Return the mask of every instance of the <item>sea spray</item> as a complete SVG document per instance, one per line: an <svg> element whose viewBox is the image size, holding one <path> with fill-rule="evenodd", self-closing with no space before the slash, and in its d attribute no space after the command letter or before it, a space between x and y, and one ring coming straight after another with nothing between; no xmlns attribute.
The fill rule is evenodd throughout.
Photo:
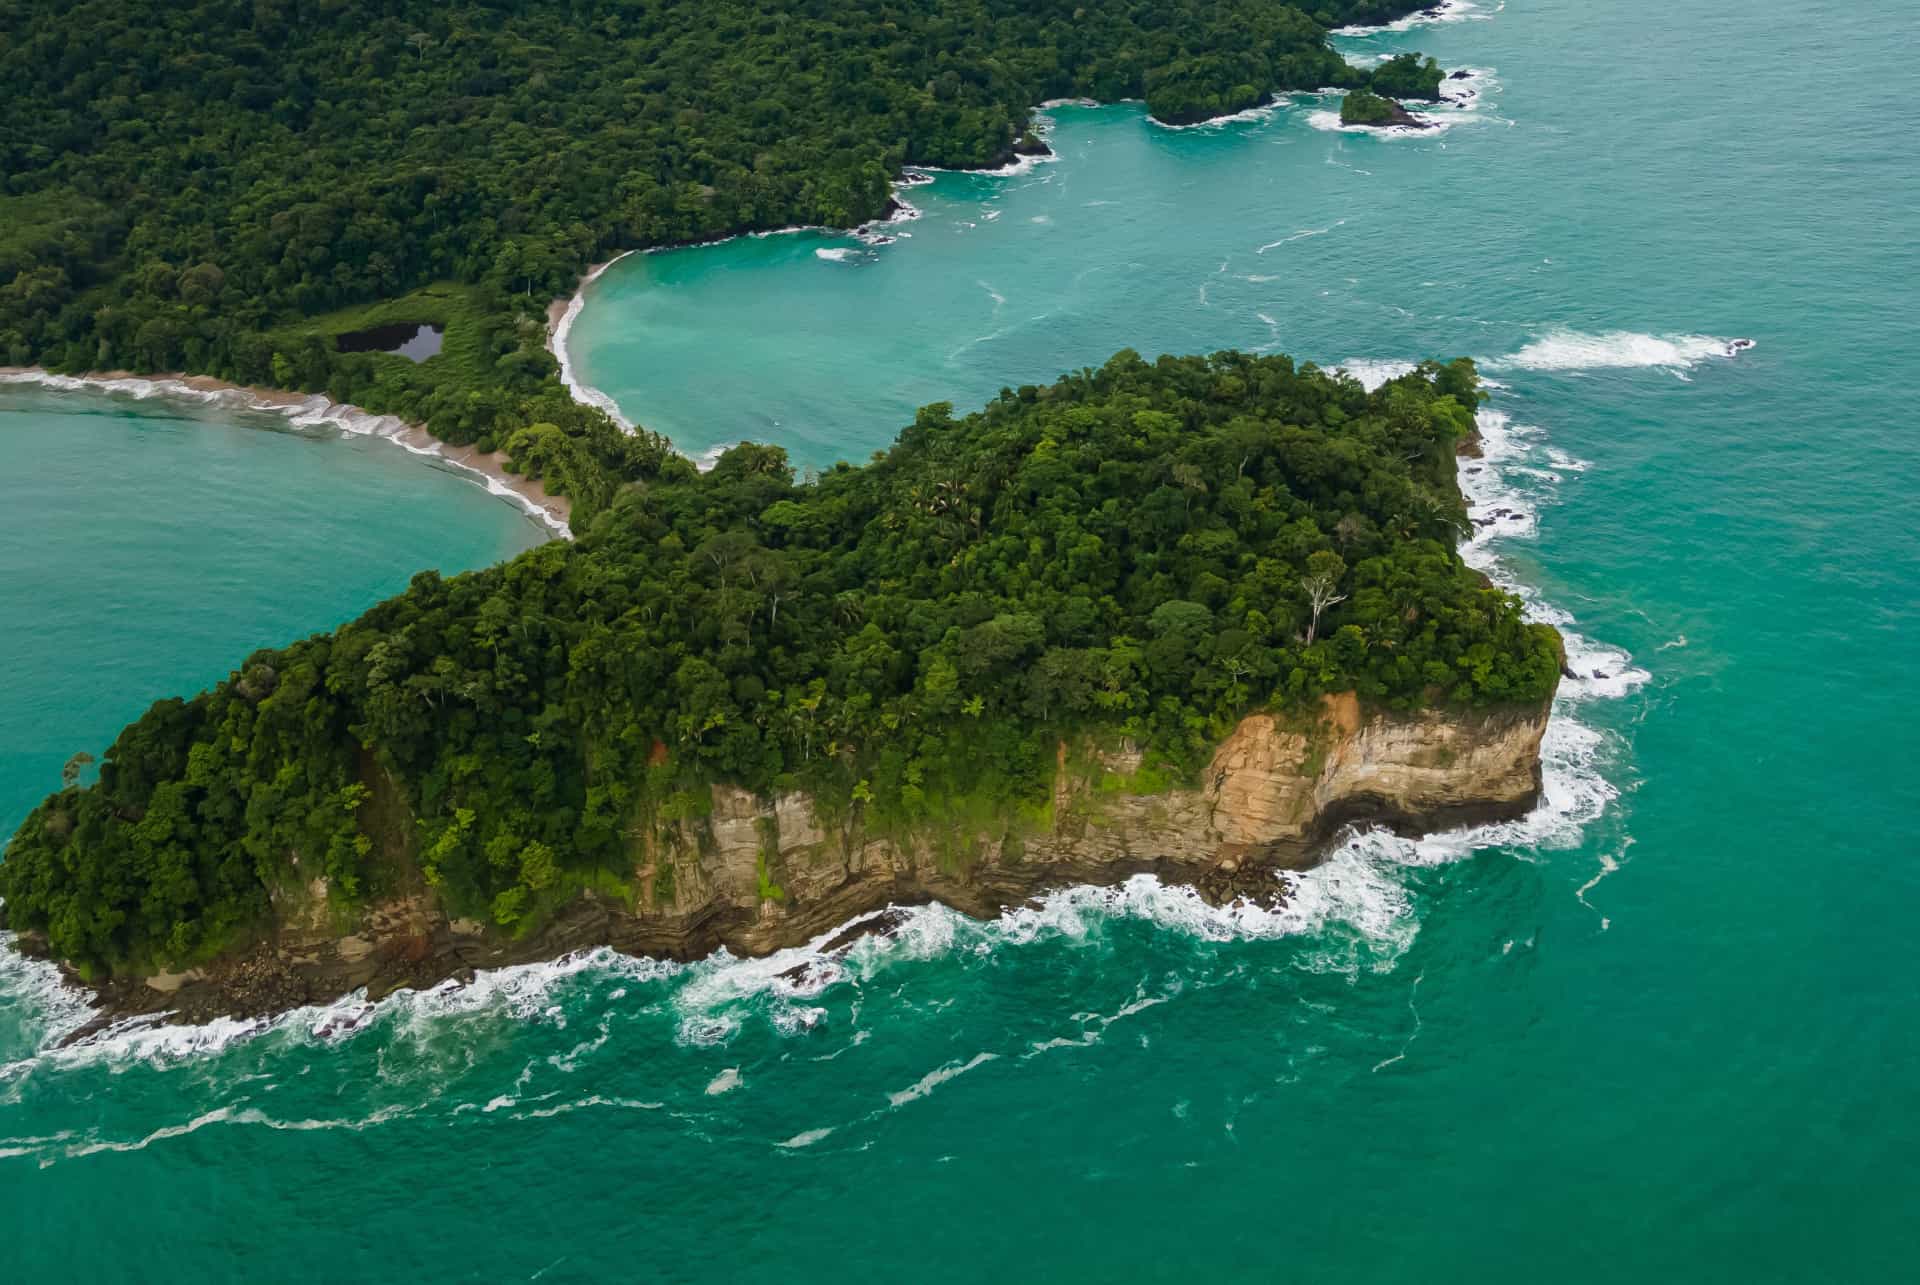
<svg viewBox="0 0 1920 1285"><path fill-rule="evenodd" d="M1493 550L1498 541L1534 535L1540 498L1514 479L1550 490L1558 474L1530 468L1544 435L1496 408L1480 411L1481 458L1461 461L1461 480L1476 530L1461 552L1467 561L1524 598L1529 615L1561 627L1576 676L1564 685L1542 745L1543 787L1540 805L1522 819L1408 839L1373 828L1348 835L1313 869L1276 875L1277 904L1209 905L1194 890L1142 874L1115 885L1062 888L980 922L938 904L897 910L886 933L862 937L851 949L826 951L843 927L767 957L740 959L725 951L692 965L632 958L603 947L542 963L479 972L470 983L452 982L370 1003L361 994L276 1018L178 1027L143 1018L124 1023L85 1045L47 1055L57 1062L173 1060L206 1056L277 1031L298 1042L338 1043L381 1029L425 1037L446 1019L491 1013L516 1021L565 1022L554 992L575 977L667 986L678 1042L691 1048L728 1044L756 1018L783 1036L803 1035L826 1018L826 1010L807 1002L836 987L869 983L883 968L965 950L1018 948L1049 940L1083 940L1119 919L1148 921L1161 930L1208 943L1320 937L1307 956L1313 968L1387 968L1411 945L1418 928L1414 905L1397 869L1447 863L1490 848L1550 848L1571 845L1618 794L1604 774L1612 749L1607 739L1570 716L1582 701L1622 696L1649 677L1621 650L1590 642L1570 629L1572 618L1508 575ZM1409 363L1350 359L1342 366L1373 387L1412 368ZM1587 466L1561 452L1557 468L1576 473ZM79 1014L67 1003L62 1026L69 1031ZM878 918L877 911L844 927Z"/></svg>
<svg viewBox="0 0 1920 1285"><path fill-rule="evenodd" d="M1619 330L1592 334L1558 326L1513 353L1484 362L1489 369L1570 372L1611 369L1662 368L1686 372L1709 360L1733 358L1754 346L1753 341L1685 333L1656 334Z"/></svg>
<svg viewBox="0 0 1920 1285"><path fill-rule="evenodd" d="M1490 10L1482 8L1472 0L1440 0L1435 5L1385 24L1373 25L1350 25L1332 29L1330 34L1336 37L1363 38L1379 34L1408 32L1416 28L1468 21L1485 21L1504 10L1506 0L1501 0Z"/></svg>

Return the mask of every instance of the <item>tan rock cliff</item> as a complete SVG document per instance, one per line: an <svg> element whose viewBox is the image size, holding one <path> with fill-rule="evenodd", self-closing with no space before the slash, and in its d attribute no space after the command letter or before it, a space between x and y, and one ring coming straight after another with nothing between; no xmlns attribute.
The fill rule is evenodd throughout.
<svg viewBox="0 0 1920 1285"><path fill-rule="evenodd" d="M842 826L824 822L805 795L758 796L730 785L714 784L709 816L656 824L637 835L636 907L585 894L536 935L506 942L471 920L449 920L426 894L372 908L350 936L331 928L323 882L308 888L300 906L286 906L276 942L206 971L116 983L102 996L115 1014L168 1008L186 1017L269 1011L334 998L363 986L376 994L603 944L636 954L690 958L724 947L754 955L805 942L888 903L944 902L970 914L987 916L1047 888L1079 883L1112 883L1145 871L1217 897L1277 890L1274 869L1308 867L1345 824L1370 821L1413 833L1520 815L1537 801L1547 706L1486 712L1364 713L1353 694L1328 698L1317 718L1288 721L1266 714L1250 716L1219 746L1196 788L1159 789L1131 750L1061 752L1049 815L983 830L921 828L905 834L869 834L857 819Z"/></svg>

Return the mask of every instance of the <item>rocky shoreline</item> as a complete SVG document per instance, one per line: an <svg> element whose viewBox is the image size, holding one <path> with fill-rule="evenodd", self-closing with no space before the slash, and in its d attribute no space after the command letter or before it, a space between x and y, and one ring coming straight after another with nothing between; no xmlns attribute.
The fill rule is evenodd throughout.
<svg viewBox="0 0 1920 1285"><path fill-rule="evenodd" d="M1423 130L1435 128L1435 123L1408 111L1405 106L1395 99L1382 97L1380 101L1386 104L1386 118L1382 120L1343 122L1346 126L1374 129L1390 129L1401 128Z"/></svg>
<svg viewBox="0 0 1920 1285"><path fill-rule="evenodd" d="M1064 885L1114 885L1141 873L1193 888L1208 902L1277 904L1285 898L1278 872L1315 866L1351 825L1381 825L1408 836L1520 817L1536 806L1541 790L1540 746L1550 705L1479 712L1365 713L1350 695L1328 698L1315 719L1251 715L1220 746L1197 786L1134 793L1141 757L1127 747L1071 755L1063 742L1047 824L982 832L869 833L858 821L823 821L805 795L763 797L717 783L708 817L643 826L635 836L634 903L585 892L535 933L517 940L443 912L426 886L363 911L345 935L321 880L302 892L277 896L274 932L246 953L187 973L117 978L97 987L67 976L96 995L97 1015L65 1040L83 1041L128 1018L146 1015L177 1023L266 1017L363 991L368 999L470 979L480 970L543 961L602 946L632 955L687 961L718 952L760 956L827 937L819 952L830 956L869 932L887 930L887 909L937 902L984 919ZM41 944L24 934L17 945L31 955Z"/></svg>

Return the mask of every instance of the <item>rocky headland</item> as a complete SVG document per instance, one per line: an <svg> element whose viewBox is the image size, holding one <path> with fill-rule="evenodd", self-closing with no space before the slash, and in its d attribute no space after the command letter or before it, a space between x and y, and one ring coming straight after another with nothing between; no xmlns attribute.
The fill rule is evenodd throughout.
<svg viewBox="0 0 1920 1285"><path fill-rule="evenodd" d="M1520 816L1535 806L1541 787L1540 749L1550 703L1484 711L1366 712L1351 693L1326 698L1314 717L1249 716L1219 745L1197 783L1169 788L1145 771L1138 750L1062 745L1045 814L999 825L878 833L854 821L825 822L806 794L763 795L715 782L707 816L652 823L635 837L634 903L586 892L534 932L518 937L445 913L423 881L410 893L367 908L345 926L323 880L277 897L272 932L248 953L192 972L120 976L97 988L100 1016L69 1038L82 1038L128 1016L158 1012L178 1021L261 1016L365 990L370 998L603 945L636 955L692 960L721 949L754 956L809 942L887 906L940 902L984 918L1056 886L1115 883L1142 872L1194 887L1214 903L1283 900L1279 871L1310 868L1349 825L1374 824L1413 834ZM840 950L861 932L887 930L888 918L877 915L825 945Z"/></svg>

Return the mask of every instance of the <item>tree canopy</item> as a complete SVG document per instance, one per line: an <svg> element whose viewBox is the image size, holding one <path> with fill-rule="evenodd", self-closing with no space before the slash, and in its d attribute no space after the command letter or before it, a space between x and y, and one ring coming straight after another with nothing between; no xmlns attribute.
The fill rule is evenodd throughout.
<svg viewBox="0 0 1920 1285"><path fill-rule="evenodd" d="M621 481L648 474L665 448L657 439L628 440L597 410L563 404L544 342L543 307L608 253L794 225L852 225L883 215L903 165L978 167L1004 162L1028 130L1032 105L1055 97L1142 98L1165 121L1193 120L1249 106L1278 90L1366 84L1324 41L1329 23L1391 19L1419 7L1413 0L1019 0L400 0L30 0L10 6L0 71L0 361L66 370L195 371L249 384L300 388L415 420L452 443L547 442L548 480L589 521ZM448 351L425 362L336 350L335 337L366 323L370 304L384 321L449 321ZM566 440L522 432L551 424Z"/></svg>
<svg viewBox="0 0 1920 1285"><path fill-rule="evenodd" d="M1453 459L1481 395L1471 362L1430 363L1375 390L1277 355L1143 359L1125 352L1049 386L1008 390L975 414L930 405L873 461L798 480L778 446L739 445L703 475L675 456L613 497L580 538L452 579L430 573L341 630L254 655L211 692L157 703L105 753L97 785L66 787L39 806L9 844L0 882L11 926L45 933L54 952L96 968L203 958L258 931L277 892L322 877L347 905L424 874L450 908L520 932L587 886L616 887L635 876L635 833L653 820L705 811L712 783L809 792L824 815L883 830L1044 804L1064 738L1130 739L1168 779L1194 776L1220 738L1251 710L1309 711L1323 693L1352 690L1379 707L1482 706L1545 699L1561 664L1556 634L1462 563L1454 547L1466 520Z"/></svg>

